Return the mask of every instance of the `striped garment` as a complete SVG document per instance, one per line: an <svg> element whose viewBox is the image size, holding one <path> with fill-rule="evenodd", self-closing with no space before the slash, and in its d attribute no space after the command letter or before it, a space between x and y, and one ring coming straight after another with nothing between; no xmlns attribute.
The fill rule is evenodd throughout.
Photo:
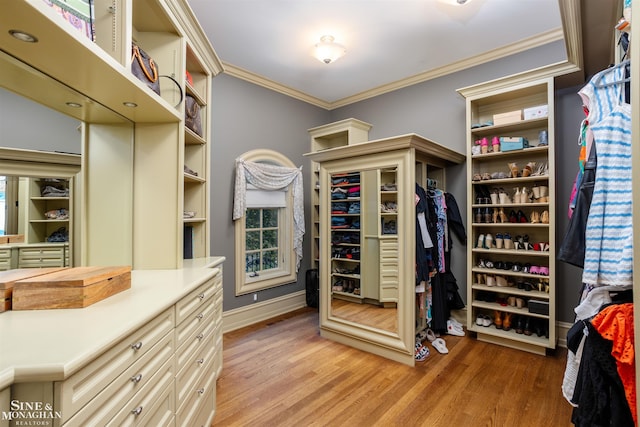
<svg viewBox="0 0 640 427"><path fill-rule="evenodd" d="M633 259L632 195L631 152L631 106L624 101L624 84L612 84L602 87L601 85L622 81L625 77L624 67L616 67L602 72L595 76L582 91L589 96L589 121L597 151L597 165L594 192L586 227L586 250L582 282L586 284L598 286L610 285L615 286L632 285Z"/></svg>

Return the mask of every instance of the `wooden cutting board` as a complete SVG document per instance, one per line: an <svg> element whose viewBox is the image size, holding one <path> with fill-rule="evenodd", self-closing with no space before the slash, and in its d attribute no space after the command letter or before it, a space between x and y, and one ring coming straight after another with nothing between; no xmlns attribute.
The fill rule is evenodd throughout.
<svg viewBox="0 0 640 427"><path fill-rule="evenodd" d="M16 281L13 286L12 305L12 310L47 309L80 308L86 307L131 287L131 266L104 266L102 267L74 267L22 280Z"/></svg>
<svg viewBox="0 0 640 427"><path fill-rule="evenodd" d="M14 283L21 280L58 271L64 269L63 267L53 267L51 268L28 268L8 270L0 272L0 312L10 310L12 305L12 296Z"/></svg>

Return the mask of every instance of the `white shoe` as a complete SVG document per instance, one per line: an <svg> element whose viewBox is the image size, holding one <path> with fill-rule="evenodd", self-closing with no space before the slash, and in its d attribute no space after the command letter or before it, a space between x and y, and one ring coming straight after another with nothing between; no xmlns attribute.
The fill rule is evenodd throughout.
<svg viewBox="0 0 640 427"><path fill-rule="evenodd" d="M450 320L448 320L447 323L447 333L451 335L460 336L465 336L465 333L461 325L459 326L455 324Z"/></svg>

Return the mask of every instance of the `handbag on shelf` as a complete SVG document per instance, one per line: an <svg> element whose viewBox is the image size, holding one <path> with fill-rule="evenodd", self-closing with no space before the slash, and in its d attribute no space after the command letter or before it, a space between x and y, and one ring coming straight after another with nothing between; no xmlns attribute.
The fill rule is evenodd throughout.
<svg viewBox="0 0 640 427"><path fill-rule="evenodd" d="M201 119L200 106L195 98L188 94L185 97L185 125L191 130L198 135L202 137L202 126Z"/></svg>
<svg viewBox="0 0 640 427"><path fill-rule="evenodd" d="M152 90L158 94L160 94L160 88L158 67L154 60L143 50L133 42L132 45L132 54L131 71L138 79L146 83Z"/></svg>

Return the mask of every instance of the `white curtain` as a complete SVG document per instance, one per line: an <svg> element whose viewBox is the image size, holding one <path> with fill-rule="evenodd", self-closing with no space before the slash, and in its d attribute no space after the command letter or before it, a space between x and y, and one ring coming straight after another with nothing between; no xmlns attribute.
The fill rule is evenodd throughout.
<svg viewBox="0 0 640 427"><path fill-rule="evenodd" d="M236 158L236 169L233 216L233 220L237 220L245 216L246 206L247 183L251 184L257 188L265 190L283 190L290 185L292 189L294 229L293 243L296 256L296 272L298 271L303 254L302 242L305 231L304 219L303 182L301 168L292 168L264 163L246 161L241 158Z"/></svg>

